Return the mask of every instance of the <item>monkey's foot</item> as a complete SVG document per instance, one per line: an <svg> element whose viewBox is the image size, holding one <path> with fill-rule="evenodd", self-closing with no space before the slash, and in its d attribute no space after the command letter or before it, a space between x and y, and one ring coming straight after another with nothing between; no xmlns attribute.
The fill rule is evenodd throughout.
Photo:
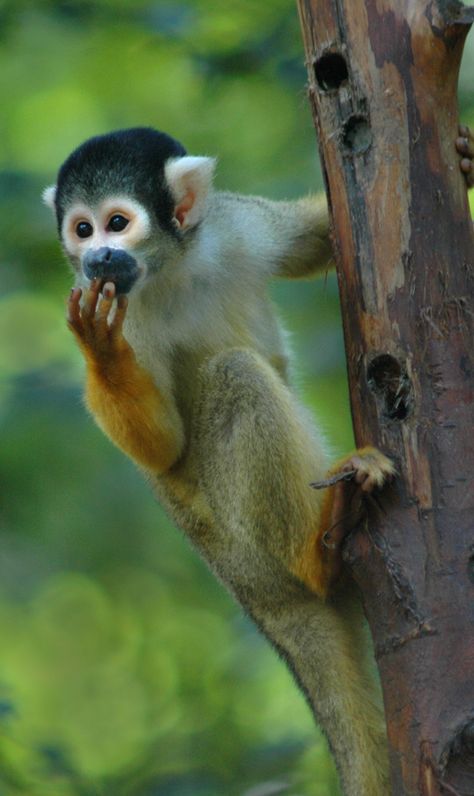
<svg viewBox="0 0 474 796"><path fill-rule="evenodd" d="M334 465L325 480L311 485L315 488L327 488L322 502L318 527L314 534L310 535L290 570L305 583L310 589L324 599L340 575L342 567L342 548L345 538L362 520L364 509L364 497L377 488L381 488L396 472L393 463L383 454L375 448L369 447L358 450Z"/></svg>
<svg viewBox="0 0 474 796"><path fill-rule="evenodd" d="M329 481L333 485L324 506L325 510L322 524L323 532L321 539L323 546L331 550L338 550L349 532L355 528L363 516L364 502L364 496L370 494L375 488L379 489L395 475L396 471L392 461L375 448L367 447L357 451L331 469Z"/></svg>
<svg viewBox="0 0 474 796"><path fill-rule="evenodd" d="M99 366L101 370L107 370L110 365L117 362L128 354L134 356L133 351L123 336L122 330L128 303L126 296L118 295L114 314L112 312L115 296L115 285L109 281L102 287L102 298L99 303L99 295L101 287L100 279L92 281L83 298L81 307L82 288L72 288L68 303L67 322L87 360Z"/></svg>
<svg viewBox="0 0 474 796"><path fill-rule="evenodd" d="M468 189L474 186L474 137L469 128L464 125L459 125L459 137L457 138L455 143L457 151L461 157L460 164L460 168L465 177Z"/></svg>

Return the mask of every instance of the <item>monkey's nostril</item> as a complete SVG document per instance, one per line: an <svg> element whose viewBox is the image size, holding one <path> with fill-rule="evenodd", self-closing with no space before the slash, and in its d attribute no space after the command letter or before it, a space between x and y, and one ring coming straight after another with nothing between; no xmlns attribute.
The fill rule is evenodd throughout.
<svg viewBox="0 0 474 796"><path fill-rule="evenodd" d="M107 263L108 263L111 261L112 257L112 250L109 248L107 248L104 252L103 257L103 261Z"/></svg>

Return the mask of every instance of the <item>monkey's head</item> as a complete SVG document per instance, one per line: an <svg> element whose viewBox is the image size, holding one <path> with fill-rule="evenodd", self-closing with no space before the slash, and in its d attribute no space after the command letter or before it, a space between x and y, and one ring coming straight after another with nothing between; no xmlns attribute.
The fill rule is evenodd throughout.
<svg viewBox="0 0 474 796"><path fill-rule="evenodd" d="M177 258L198 227L205 213L206 199L212 183L215 162L213 158L188 156L183 146L170 136L149 128L133 128L114 132L89 139L71 154L60 168L56 185L46 188L43 194L44 201L56 214L59 235L65 251L75 271L78 285L86 285L94 278L114 282L117 294L128 292Z"/></svg>

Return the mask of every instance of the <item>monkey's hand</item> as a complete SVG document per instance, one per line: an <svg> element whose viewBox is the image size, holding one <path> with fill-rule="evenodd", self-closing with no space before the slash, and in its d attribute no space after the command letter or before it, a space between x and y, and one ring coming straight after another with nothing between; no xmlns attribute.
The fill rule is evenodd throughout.
<svg viewBox="0 0 474 796"><path fill-rule="evenodd" d="M374 490L382 488L396 473L393 463L377 449L369 447L358 450L335 464L329 471L325 480L311 485L314 489L326 489L321 508L319 527L314 535L310 538L297 567L295 573L320 596L325 597L340 575L342 564L342 547L347 536L360 522L364 514L364 498Z"/></svg>
<svg viewBox="0 0 474 796"><path fill-rule="evenodd" d="M137 361L133 350L123 335L122 329L127 309L127 298L123 294L118 297L114 312L115 286L111 283L106 283L103 288L103 297L99 303L100 281L94 279L86 293L81 307L82 289L73 288L69 299L67 321L85 358L87 367L86 390L86 403L97 423L113 442L139 465L157 474L167 471L178 458L183 445L183 432L180 418L172 400L165 397L155 384L151 376Z"/></svg>
<svg viewBox="0 0 474 796"><path fill-rule="evenodd" d="M459 136L456 140L456 148L459 155L461 155L460 168L465 177L468 189L474 186L474 137L469 128L464 125L459 125Z"/></svg>
<svg viewBox="0 0 474 796"><path fill-rule="evenodd" d="M123 335L122 330L127 308L127 298L124 294L118 297L114 317L110 319L111 311L115 294L115 286L111 283L105 284L103 288L103 297L99 304L100 280L92 280L90 287L85 293L82 308L80 302L82 295L82 288L73 288L69 297L67 318L68 326L73 333L88 364L100 371L103 375L107 374L112 375L115 369L120 366L122 361L134 357L133 351Z"/></svg>

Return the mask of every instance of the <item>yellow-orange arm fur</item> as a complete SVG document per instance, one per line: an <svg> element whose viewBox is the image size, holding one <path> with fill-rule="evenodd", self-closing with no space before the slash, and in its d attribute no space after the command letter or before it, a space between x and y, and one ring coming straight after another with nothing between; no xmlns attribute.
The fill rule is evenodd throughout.
<svg viewBox="0 0 474 796"><path fill-rule="evenodd" d="M87 406L98 424L111 440L140 466L157 474L165 472L176 462L182 449L183 433L178 413L171 401L162 394L147 371L137 362L134 352L123 336L122 326L127 304L125 297L119 296L115 314L110 323L108 319L114 296L114 285L104 285L102 300L97 308L100 283L93 283L85 295L83 307L78 304L82 293L79 289L73 290L69 301L68 323L85 357L87 369L85 398Z"/></svg>

